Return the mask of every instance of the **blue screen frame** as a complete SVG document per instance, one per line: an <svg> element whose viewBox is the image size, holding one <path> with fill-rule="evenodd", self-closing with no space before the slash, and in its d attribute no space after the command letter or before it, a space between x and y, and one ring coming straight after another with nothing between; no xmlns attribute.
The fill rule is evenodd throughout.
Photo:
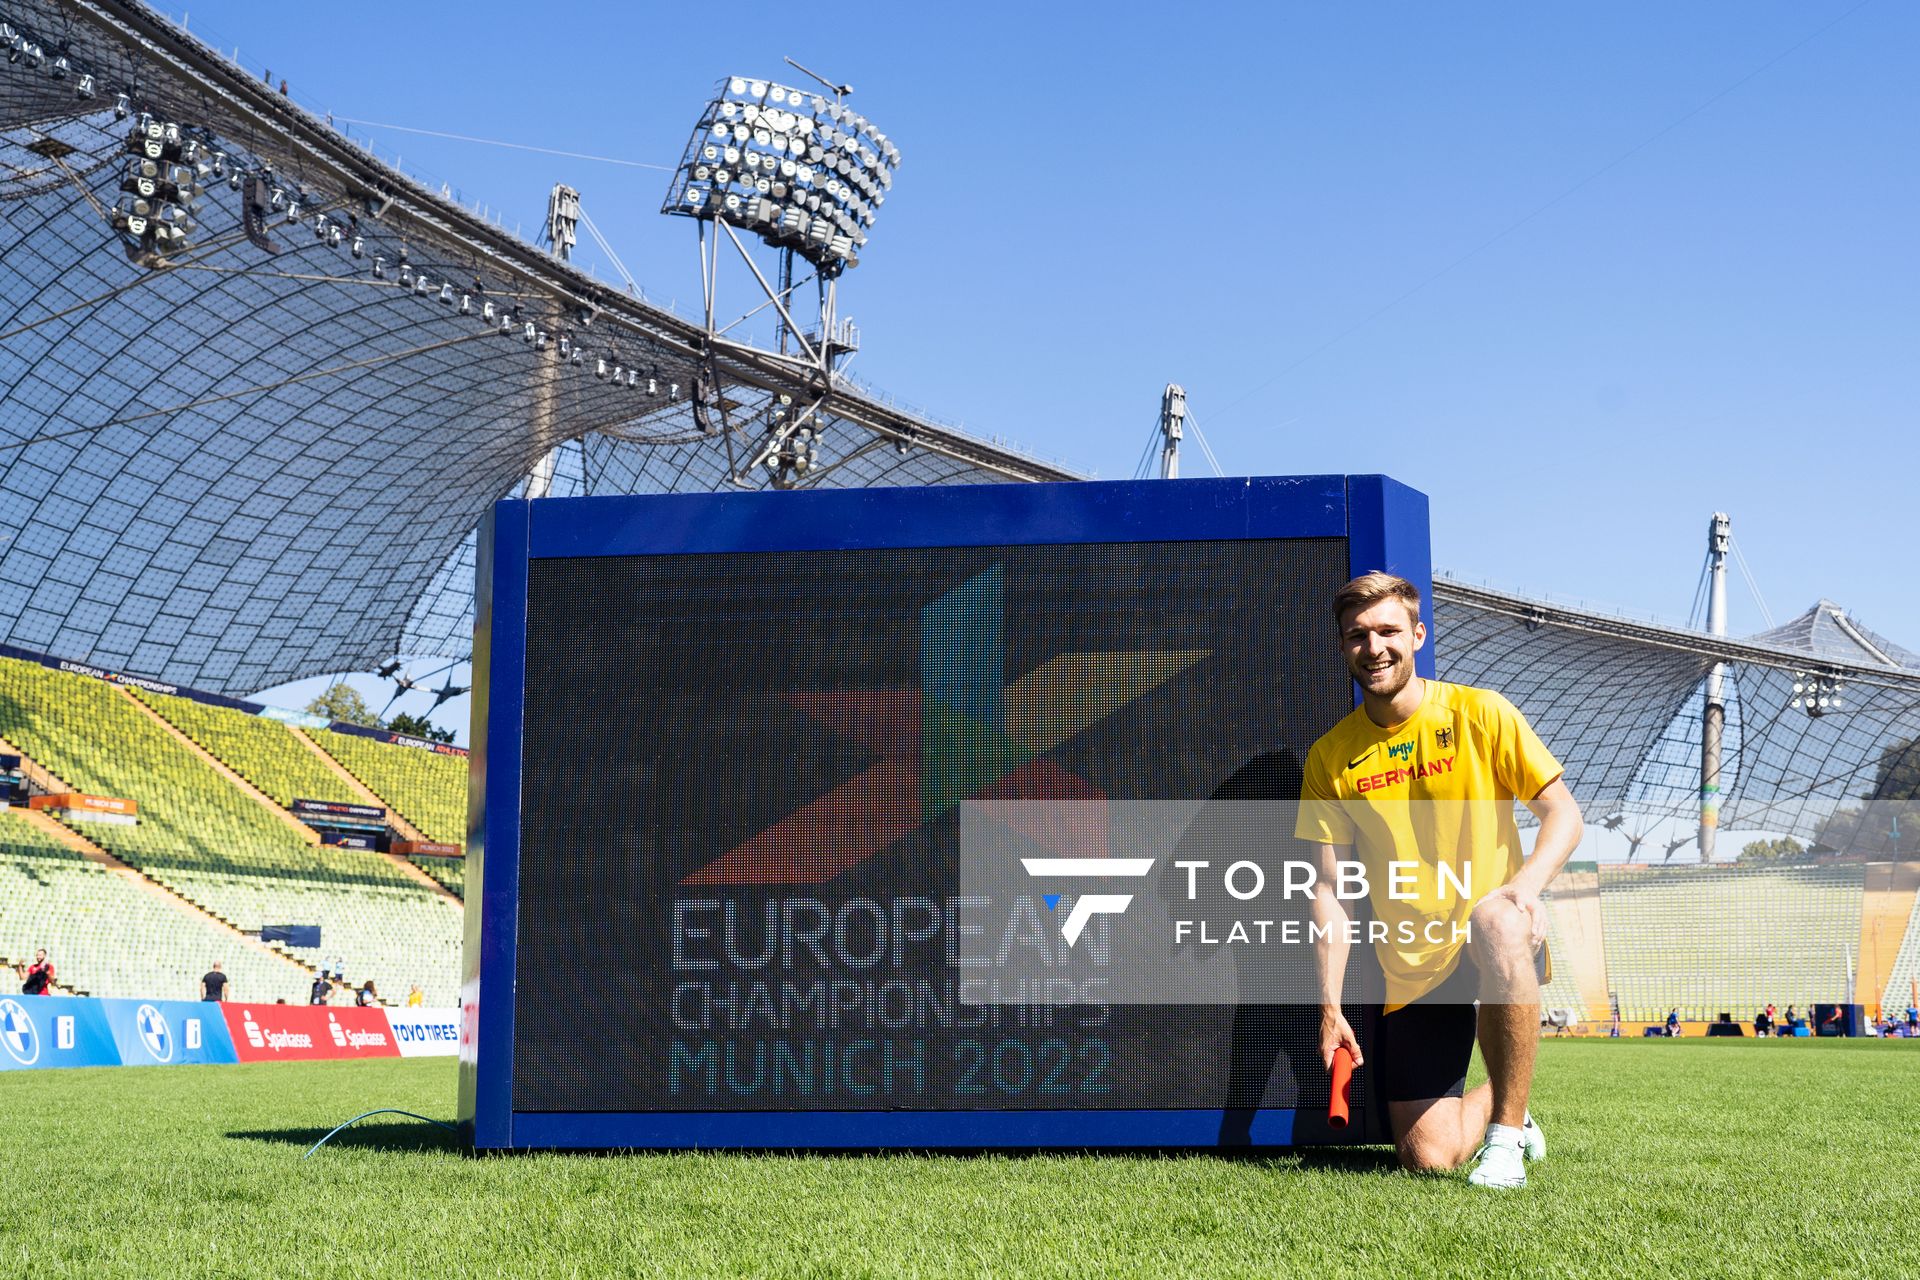
<svg viewBox="0 0 1920 1280"><path fill-rule="evenodd" d="M1432 599L1427 496L1385 476L1305 476L506 500L497 503L481 526L476 581L475 665L463 990L466 1032L460 1053L459 1119L473 1149L855 1149L1216 1148L1226 1115L1222 1110L890 1111L562 1113L514 1111L512 1101L522 737L529 565L533 559L807 550L1343 537L1353 574L1382 569L1408 578ZM1286 1147L1294 1140L1294 1111L1262 1108L1243 1129L1250 1149ZM1434 639L1431 633L1415 668L1432 678ZM1356 1140L1373 1140L1372 1125L1360 1123Z"/></svg>

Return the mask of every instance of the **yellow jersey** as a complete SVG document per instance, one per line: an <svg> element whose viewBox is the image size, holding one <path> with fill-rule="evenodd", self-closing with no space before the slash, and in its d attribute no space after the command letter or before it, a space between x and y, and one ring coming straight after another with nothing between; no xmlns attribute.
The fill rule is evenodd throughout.
<svg viewBox="0 0 1920 1280"><path fill-rule="evenodd" d="M1374 933L1376 954L1385 974L1388 1011L1417 999L1443 982L1457 965L1466 923L1475 903L1514 878L1524 861L1512 806L1535 798L1564 771L1519 711L1497 692L1426 679L1421 705L1403 724L1381 728L1358 706L1313 745L1305 765L1296 837L1312 843L1352 847L1365 870L1374 919L1386 925L1385 937Z"/></svg>

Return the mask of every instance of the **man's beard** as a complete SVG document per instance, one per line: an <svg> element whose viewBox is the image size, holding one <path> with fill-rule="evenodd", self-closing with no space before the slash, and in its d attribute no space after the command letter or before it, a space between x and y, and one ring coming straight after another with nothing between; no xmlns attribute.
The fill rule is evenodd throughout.
<svg viewBox="0 0 1920 1280"><path fill-rule="evenodd" d="M1397 659L1389 670L1396 675L1393 682L1383 688L1375 689L1368 680L1364 668L1357 670L1350 667L1350 674L1367 694L1391 700L1407 687L1414 674L1413 664L1408 660Z"/></svg>

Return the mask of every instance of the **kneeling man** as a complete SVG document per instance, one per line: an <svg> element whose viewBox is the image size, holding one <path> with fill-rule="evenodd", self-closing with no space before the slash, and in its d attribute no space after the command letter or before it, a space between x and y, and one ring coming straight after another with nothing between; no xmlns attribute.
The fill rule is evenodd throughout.
<svg viewBox="0 0 1920 1280"><path fill-rule="evenodd" d="M1524 1188L1527 1160L1544 1157L1545 1141L1527 1108L1538 1036L1539 958L1549 925L1541 894L1582 838L1583 823L1560 766L1516 708L1499 693L1420 678L1413 657L1426 638L1418 589L1401 577L1372 572L1352 580L1335 596L1334 611L1345 661L1362 694L1362 703L1314 744L1306 764L1297 836L1318 846L1319 874L1314 901L1322 1005L1321 1052L1328 1065L1341 1046L1363 1059L1341 1005L1350 926L1346 903L1337 896L1339 862L1363 864L1374 918L1370 930L1387 989L1375 1051L1374 1086L1383 1091L1403 1168L1418 1171L1452 1170L1473 1159L1470 1182L1481 1187ZM1517 798L1541 820L1533 854L1523 858L1512 808ZM1470 1092L1463 1087L1477 1036L1490 1080Z"/></svg>

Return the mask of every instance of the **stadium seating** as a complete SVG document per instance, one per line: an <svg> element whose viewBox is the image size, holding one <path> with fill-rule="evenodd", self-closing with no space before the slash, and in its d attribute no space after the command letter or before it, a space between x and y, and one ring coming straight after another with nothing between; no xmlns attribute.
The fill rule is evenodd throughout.
<svg viewBox="0 0 1920 1280"><path fill-rule="evenodd" d="M392 1003L404 998L411 983L421 985L430 1004L457 1004L463 921L459 911L410 882L403 888L359 884L344 892L341 886L314 882L169 870L155 877L169 888L225 919L253 922L322 924L322 945L318 956L305 952L308 962L324 964L339 955L354 986L367 977L375 981L378 993Z"/></svg>
<svg viewBox="0 0 1920 1280"><path fill-rule="evenodd" d="M456 896L464 898L464 858L419 856L408 859Z"/></svg>
<svg viewBox="0 0 1920 1280"><path fill-rule="evenodd" d="M1724 1010L1743 1023L1768 1002L1805 1009L1814 1001L1846 998L1848 957L1858 946L1863 870L1859 863L1817 863L1786 866L1601 867L1600 878L1608 976L1626 1021L1659 1021L1676 1005L1685 1021L1711 1021Z"/></svg>
<svg viewBox="0 0 1920 1280"><path fill-rule="evenodd" d="M467 761L459 758L331 731L314 731L308 735L370 790L433 841L465 845L466 837L467 791ZM421 857L412 861L457 895L464 892L464 865L459 859Z"/></svg>
<svg viewBox="0 0 1920 1280"><path fill-rule="evenodd" d="M1588 1016L1584 1001L1567 958L1568 948L1561 936L1557 920L1549 898L1549 923L1547 944L1552 957L1553 969L1551 979L1541 988L1541 1005L1543 1010L1563 1009L1575 1011L1577 1021Z"/></svg>
<svg viewBox="0 0 1920 1280"><path fill-rule="evenodd" d="M74 829L159 883L239 929L254 930L265 924L321 924L324 956L343 956L350 980L372 977L383 992L402 994L417 981L433 1000L452 1000L457 992L459 912L444 898L424 888L380 854L309 844L289 822L238 788L116 689L97 680L0 658L0 735L78 790L134 799L141 806L138 825L77 824Z"/></svg>
<svg viewBox="0 0 1920 1280"><path fill-rule="evenodd" d="M354 735L318 730L309 736L359 780L422 831L430 840L464 844L466 837L467 797L467 763L464 759L415 748L390 745Z"/></svg>
<svg viewBox="0 0 1920 1280"><path fill-rule="evenodd" d="M183 698L137 690L133 693L196 743L285 808L298 798L356 803L363 801L289 727L276 721ZM421 812L438 813L444 806L443 798L430 793L416 798L414 787L398 784L419 774L417 763L407 760L387 762L383 754L422 755L415 749L355 739L366 753L365 768L370 775L397 780L392 790ZM459 859L421 857L411 860L457 896L463 889L463 868ZM460 788L456 803L465 810L464 764L454 760ZM383 792L376 792L384 805L413 821L409 812ZM446 785L445 769L427 775L433 784ZM324 741L346 737L328 732Z"/></svg>
<svg viewBox="0 0 1920 1280"><path fill-rule="evenodd" d="M193 999L199 995L199 979L217 959L230 979L233 997L262 1001L303 999L307 990L300 970L250 947L209 921L203 921L109 869L86 860L15 815L0 810L0 956L11 962L29 959L36 947L47 947L61 985L82 994L108 997Z"/></svg>
<svg viewBox="0 0 1920 1280"><path fill-rule="evenodd" d="M131 691L191 739L284 808L297 798L355 803L360 799L282 723L241 712L203 704L189 699L135 690Z"/></svg>

